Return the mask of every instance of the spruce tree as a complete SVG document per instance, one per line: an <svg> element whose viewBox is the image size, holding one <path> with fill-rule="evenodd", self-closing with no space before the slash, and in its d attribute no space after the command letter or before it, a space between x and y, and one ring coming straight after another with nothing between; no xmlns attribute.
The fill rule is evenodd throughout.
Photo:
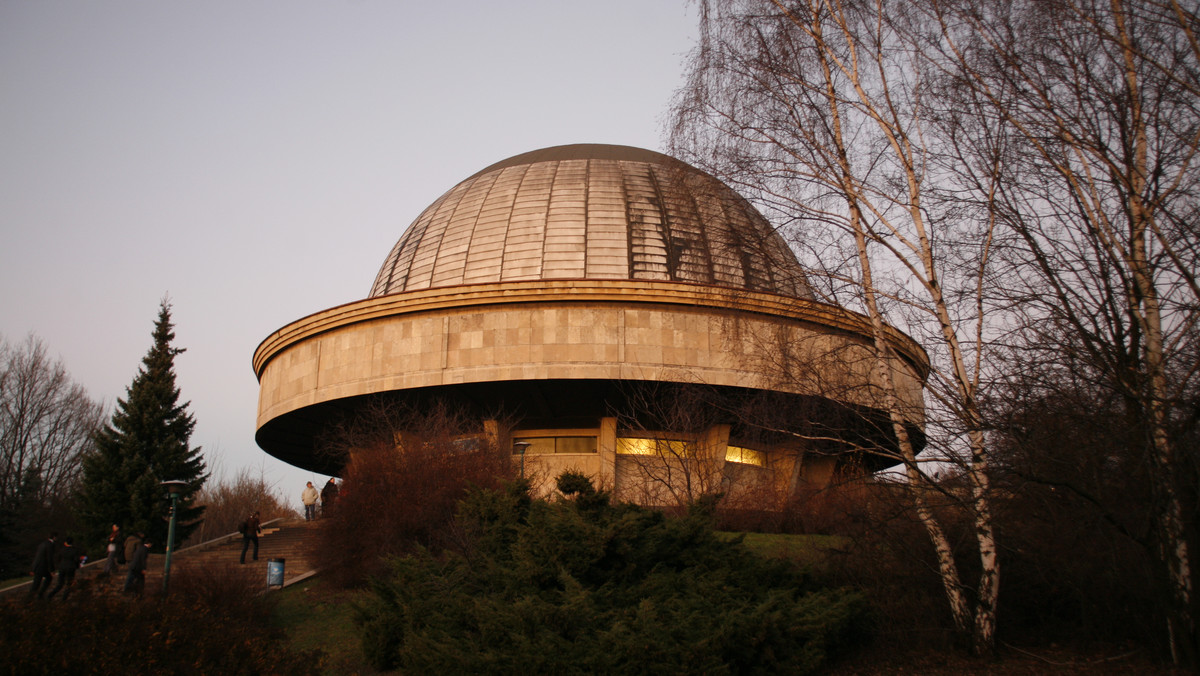
<svg viewBox="0 0 1200 676"><path fill-rule="evenodd" d="M198 526L205 507L194 505L195 496L207 478L206 468L198 448L190 448L189 442L195 423L187 409L190 402L180 403L173 358L186 350L172 346L174 335L169 302L163 299L152 335L153 343L123 399L119 399L111 420L95 436L95 451L84 458L80 500L81 518L93 534L106 533L110 524L117 523L128 532L144 531L158 549L166 546L170 501L160 482L177 479L187 481L187 486L179 496L175 544L183 540Z"/></svg>

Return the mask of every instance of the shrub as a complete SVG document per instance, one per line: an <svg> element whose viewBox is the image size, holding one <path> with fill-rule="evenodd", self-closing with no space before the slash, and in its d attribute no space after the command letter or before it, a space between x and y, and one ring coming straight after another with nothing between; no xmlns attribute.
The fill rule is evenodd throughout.
<svg viewBox="0 0 1200 676"><path fill-rule="evenodd" d="M154 598L134 599L103 596L91 597L83 588L66 602L28 604L8 603L0 607L0 674L26 675L51 674L107 674L130 673L211 674L300 676L320 673L323 657L317 652L291 652L278 634L266 622L269 600L248 592L241 579L212 576L200 579L182 571L172 578L172 594L164 601Z"/></svg>
<svg viewBox="0 0 1200 676"><path fill-rule="evenodd" d="M958 641L936 564L935 553L926 532L916 517L911 495L906 487L867 478L832 487L818 495L806 496L806 504L813 507L806 525L817 532L839 536L840 546L826 552L824 569L829 581L861 589L871 600L872 609L878 620L875 642L883 650L942 649L954 647ZM961 512L944 505L938 507L940 520L963 551L958 559L963 579L974 580L968 552L970 543Z"/></svg>
<svg viewBox="0 0 1200 676"><path fill-rule="evenodd" d="M411 550L415 546L440 548L453 518L456 503L466 495L469 486L495 486L514 475L511 453L472 433L470 421L437 405L426 412L402 408L371 409L341 437L348 459L336 508L322 521L313 558L332 583L352 587L383 571L383 558Z"/></svg>
<svg viewBox="0 0 1200 676"><path fill-rule="evenodd" d="M417 673L650 673L757 672L812 673L832 654L845 650L865 629L865 604L860 594L842 589L821 589L792 565L755 557L738 542L721 541L701 517L670 518L660 512L629 505L581 505L573 499L554 503L528 501L511 487L505 490L476 490L463 502L456 522L468 545L436 555L426 550L392 560L389 574L372 582L372 597L358 609L364 653L375 667ZM576 496L595 492L581 487Z"/></svg>
<svg viewBox="0 0 1200 676"><path fill-rule="evenodd" d="M276 596L262 594L263 584L260 570L232 563L192 562L184 558L173 565L170 583L170 595L173 602L185 601L192 607L206 613L218 613L224 617L234 618L250 623L266 623L277 600Z"/></svg>
<svg viewBox="0 0 1200 676"><path fill-rule="evenodd" d="M1068 642L1116 645L1127 643L1158 648L1159 609L1150 557L1144 549L1120 532L1089 503L1069 491L1033 482L1007 483L1001 472L993 486L1002 580L997 633L999 641L1029 646ZM881 650L944 649L961 641L954 628L928 535L917 519L908 488L876 480L866 479L839 485L809 496L795 511L804 510L804 529L839 536L840 547L826 553L824 567L832 581L865 590L880 621L876 641ZM960 502L928 495L953 545L961 578L969 583L979 578L979 559L972 535L971 515Z"/></svg>

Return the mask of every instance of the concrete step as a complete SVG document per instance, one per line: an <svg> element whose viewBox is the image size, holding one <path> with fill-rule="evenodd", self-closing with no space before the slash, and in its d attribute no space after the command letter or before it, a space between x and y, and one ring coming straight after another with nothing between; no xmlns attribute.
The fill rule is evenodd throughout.
<svg viewBox="0 0 1200 676"><path fill-rule="evenodd" d="M258 561L251 559L253 546L248 550L245 564L239 563L243 544L242 535L234 533L174 552L172 556L172 584L186 576L218 579L232 577L244 578L252 588L261 584L263 589L267 589L268 564L271 559L283 559L285 586L316 573L308 559L308 550L312 538L316 533L317 523L301 521L276 521L265 525L259 539ZM89 593L108 594L121 594L128 568L121 566L117 574L109 578L102 575L104 561L89 563L76 574L76 587L81 593L86 586ZM163 554L153 554L150 558L145 578L145 590L147 594L161 594L164 562ZM3 596L17 598L27 593L28 584L5 590Z"/></svg>

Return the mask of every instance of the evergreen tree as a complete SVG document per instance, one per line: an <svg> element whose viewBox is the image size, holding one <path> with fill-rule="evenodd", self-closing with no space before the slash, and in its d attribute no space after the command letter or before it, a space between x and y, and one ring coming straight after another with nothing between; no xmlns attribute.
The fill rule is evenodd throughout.
<svg viewBox="0 0 1200 676"><path fill-rule="evenodd" d="M111 421L96 434L96 450L84 458L80 501L81 519L93 533L106 533L110 524L117 523L130 532L144 531L157 548L166 545L170 501L160 482L177 479L187 481L187 486L179 497L176 531L177 543L184 540L198 525L205 507L194 505L196 494L208 477L199 448L190 448L189 441L195 422L188 410L188 401L180 404L173 359L185 350L171 346L174 336L169 301L163 299L153 333L153 343L123 399L119 399Z"/></svg>

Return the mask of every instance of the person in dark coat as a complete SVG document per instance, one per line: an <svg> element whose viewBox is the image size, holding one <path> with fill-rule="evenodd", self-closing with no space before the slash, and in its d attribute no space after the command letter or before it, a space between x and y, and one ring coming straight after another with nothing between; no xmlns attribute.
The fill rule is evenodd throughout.
<svg viewBox="0 0 1200 676"><path fill-rule="evenodd" d="M331 477L321 491L321 504L322 514L330 513L337 500L339 489L334 479Z"/></svg>
<svg viewBox="0 0 1200 676"><path fill-rule="evenodd" d="M132 534L125 538L123 549L123 561L120 563L126 563L132 559L141 545L145 536L144 532L140 531Z"/></svg>
<svg viewBox="0 0 1200 676"><path fill-rule="evenodd" d="M58 575L57 585L47 595L48 599L52 599L59 590L65 588L63 599L68 599L75 577L75 573L80 565L80 551L74 545L71 537L66 537L54 557L56 571Z"/></svg>
<svg viewBox="0 0 1200 676"><path fill-rule="evenodd" d="M133 593L140 596L143 592L145 584L145 573L148 563L149 549L151 545L150 541L139 539L138 544L134 549L132 555L128 560L128 569L123 590L127 593Z"/></svg>
<svg viewBox="0 0 1200 676"><path fill-rule="evenodd" d="M259 548L258 537L261 531L259 512L255 511L246 521L242 523L239 529L243 536L243 547L239 563L244 564L247 550L253 542L253 560L257 561Z"/></svg>
<svg viewBox="0 0 1200 676"><path fill-rule="evenodd" d="M27 598L42 598L49 587L53 577L55 547L57 539L57 533L51 532L46 540L42 541L37 547L32 566L33 581Z"/></svg>

